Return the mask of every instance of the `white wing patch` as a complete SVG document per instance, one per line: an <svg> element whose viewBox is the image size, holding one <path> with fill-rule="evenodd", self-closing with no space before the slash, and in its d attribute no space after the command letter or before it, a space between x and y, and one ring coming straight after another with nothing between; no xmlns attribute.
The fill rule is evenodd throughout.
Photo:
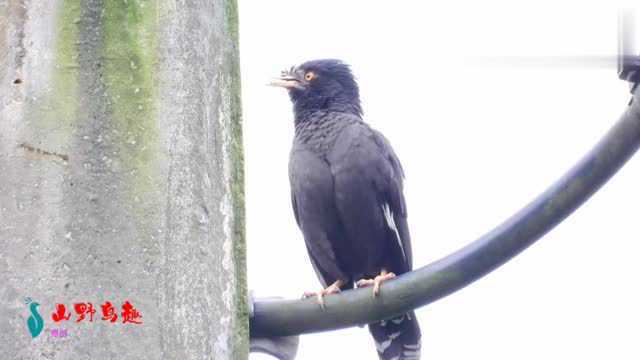
<svg viewBox="0 0 640 360"><path fill-rule="evenodd" d="M400 248L405 261L407 260L405 251L402 243L402 239L401 239L395 223L394 216L393 212L392 212L388 203L384 203L381 207L388 226L389 226L389 228L393 230L395 234Z"/></svg>

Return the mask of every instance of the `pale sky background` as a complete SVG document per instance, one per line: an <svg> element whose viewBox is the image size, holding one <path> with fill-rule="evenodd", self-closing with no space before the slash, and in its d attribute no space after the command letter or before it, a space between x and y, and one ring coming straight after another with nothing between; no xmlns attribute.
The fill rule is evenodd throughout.
<svg viewBox="0 0 640 360"><path fill-rule="evenodd" d="M320 285L312 269L291 209L287 166L293 131L292 108L285 90L264 85L282 69L312 58L340 58L351 65L359 81L366 121L387 135L405 168L407 197L416 268L449 254L493 228L549 186L590 149L622 113L630 97L627 84L617 79L615 68L473 66L473 56L583 56L616 55L617 13L620 4L597 5L563 2L507 2L502 4L482 2L368 1L240 1L241 60L245 135L249 287L256 296L298 297L306 290L318 290ZM600 192L556 229L506 265L459 292L416 311L422 328L423 359L640 359L640 200L640 156L635 156ZM297 359L377 359L373 343L365 327L303 336ZM251 354L251 360L272 359L266 355Z"/></svg>

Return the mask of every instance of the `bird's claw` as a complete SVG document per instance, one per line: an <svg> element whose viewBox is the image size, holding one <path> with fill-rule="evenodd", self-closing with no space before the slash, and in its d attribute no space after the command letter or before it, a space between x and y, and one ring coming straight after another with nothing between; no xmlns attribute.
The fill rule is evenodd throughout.
<svg viewBox="0 0 640 360"><path fill-rule="evenodd" d="M305 299L313 297L317 297L317 301L320 306L320 307L324 309L325 307L323 296L324 296L323 293L324 290L322 290L318 292L306 291L303 294L303 298Z"/></svg>
<svg viewBox="0 0 640 360"><path fill-rule="evenodd" d="M380 294L380 287L382 282L395 278L397 276L392 272L383 272L377 276L373 279L361 279L356 283L357 287L367 287L373 285L373 296L376 297Z"/></svg>
<svg viewBox="0 0 640 360"><path fill-rule="evenodd" d="M309 292L311 291L304 292L303 297L304 298L316 297L318 303L322 309L326 308L324 300L324 296L341 292L340 285L336 283L334 283L328 287L319 291L320 292Z"/></svg>

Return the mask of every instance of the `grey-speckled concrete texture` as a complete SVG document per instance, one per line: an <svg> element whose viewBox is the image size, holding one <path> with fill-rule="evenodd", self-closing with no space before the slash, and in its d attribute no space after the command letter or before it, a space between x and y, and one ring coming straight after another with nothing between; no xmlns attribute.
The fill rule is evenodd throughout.
<svg viewBox="0 0 640 360"><path fill-rule="evenodd" d="M236 1L50 0L46 1L0 0L0 346L2 359L247 359L248 343L244 241L243 166L239 90ZM38 302L45 329L33 339L28 329L29 307L24 301L28 297ZM129 300L142 315L142 325L123 323L121 305ZM72 304L90 301L96 310L93 321L78 321ZM102 320L101 306L106 300L114 304L119 317L115 324ZM55 324L51 316L57 303L65 304L72 319ZM54 337L51 330L66 328L68 337Z"/></svg>

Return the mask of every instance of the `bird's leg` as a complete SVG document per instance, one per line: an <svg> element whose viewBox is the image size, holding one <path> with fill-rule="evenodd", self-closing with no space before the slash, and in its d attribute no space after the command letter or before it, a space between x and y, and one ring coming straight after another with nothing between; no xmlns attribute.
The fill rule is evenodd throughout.
<svg viewBox="0 0 640 360"><path fill-rule="evenodd" d="M373 296L376 297L380 294L380 286L383 281L389 280L397 276L392 272L388 272L386 269L382 269L379 275L372 279L361 279L356 283L357 287L365 287L373 285Z"/></svg>
<svg viewBox="0 0 640 360"><path fill-rule="evenodd" d="M324 300L324 296L341 292L340 286L344 285L344 281L338 280L326 288L321 290L318 292L305 292L303 295L304 298L307 298L316 296L319 305L323 308L325 307Z"/></svg>

